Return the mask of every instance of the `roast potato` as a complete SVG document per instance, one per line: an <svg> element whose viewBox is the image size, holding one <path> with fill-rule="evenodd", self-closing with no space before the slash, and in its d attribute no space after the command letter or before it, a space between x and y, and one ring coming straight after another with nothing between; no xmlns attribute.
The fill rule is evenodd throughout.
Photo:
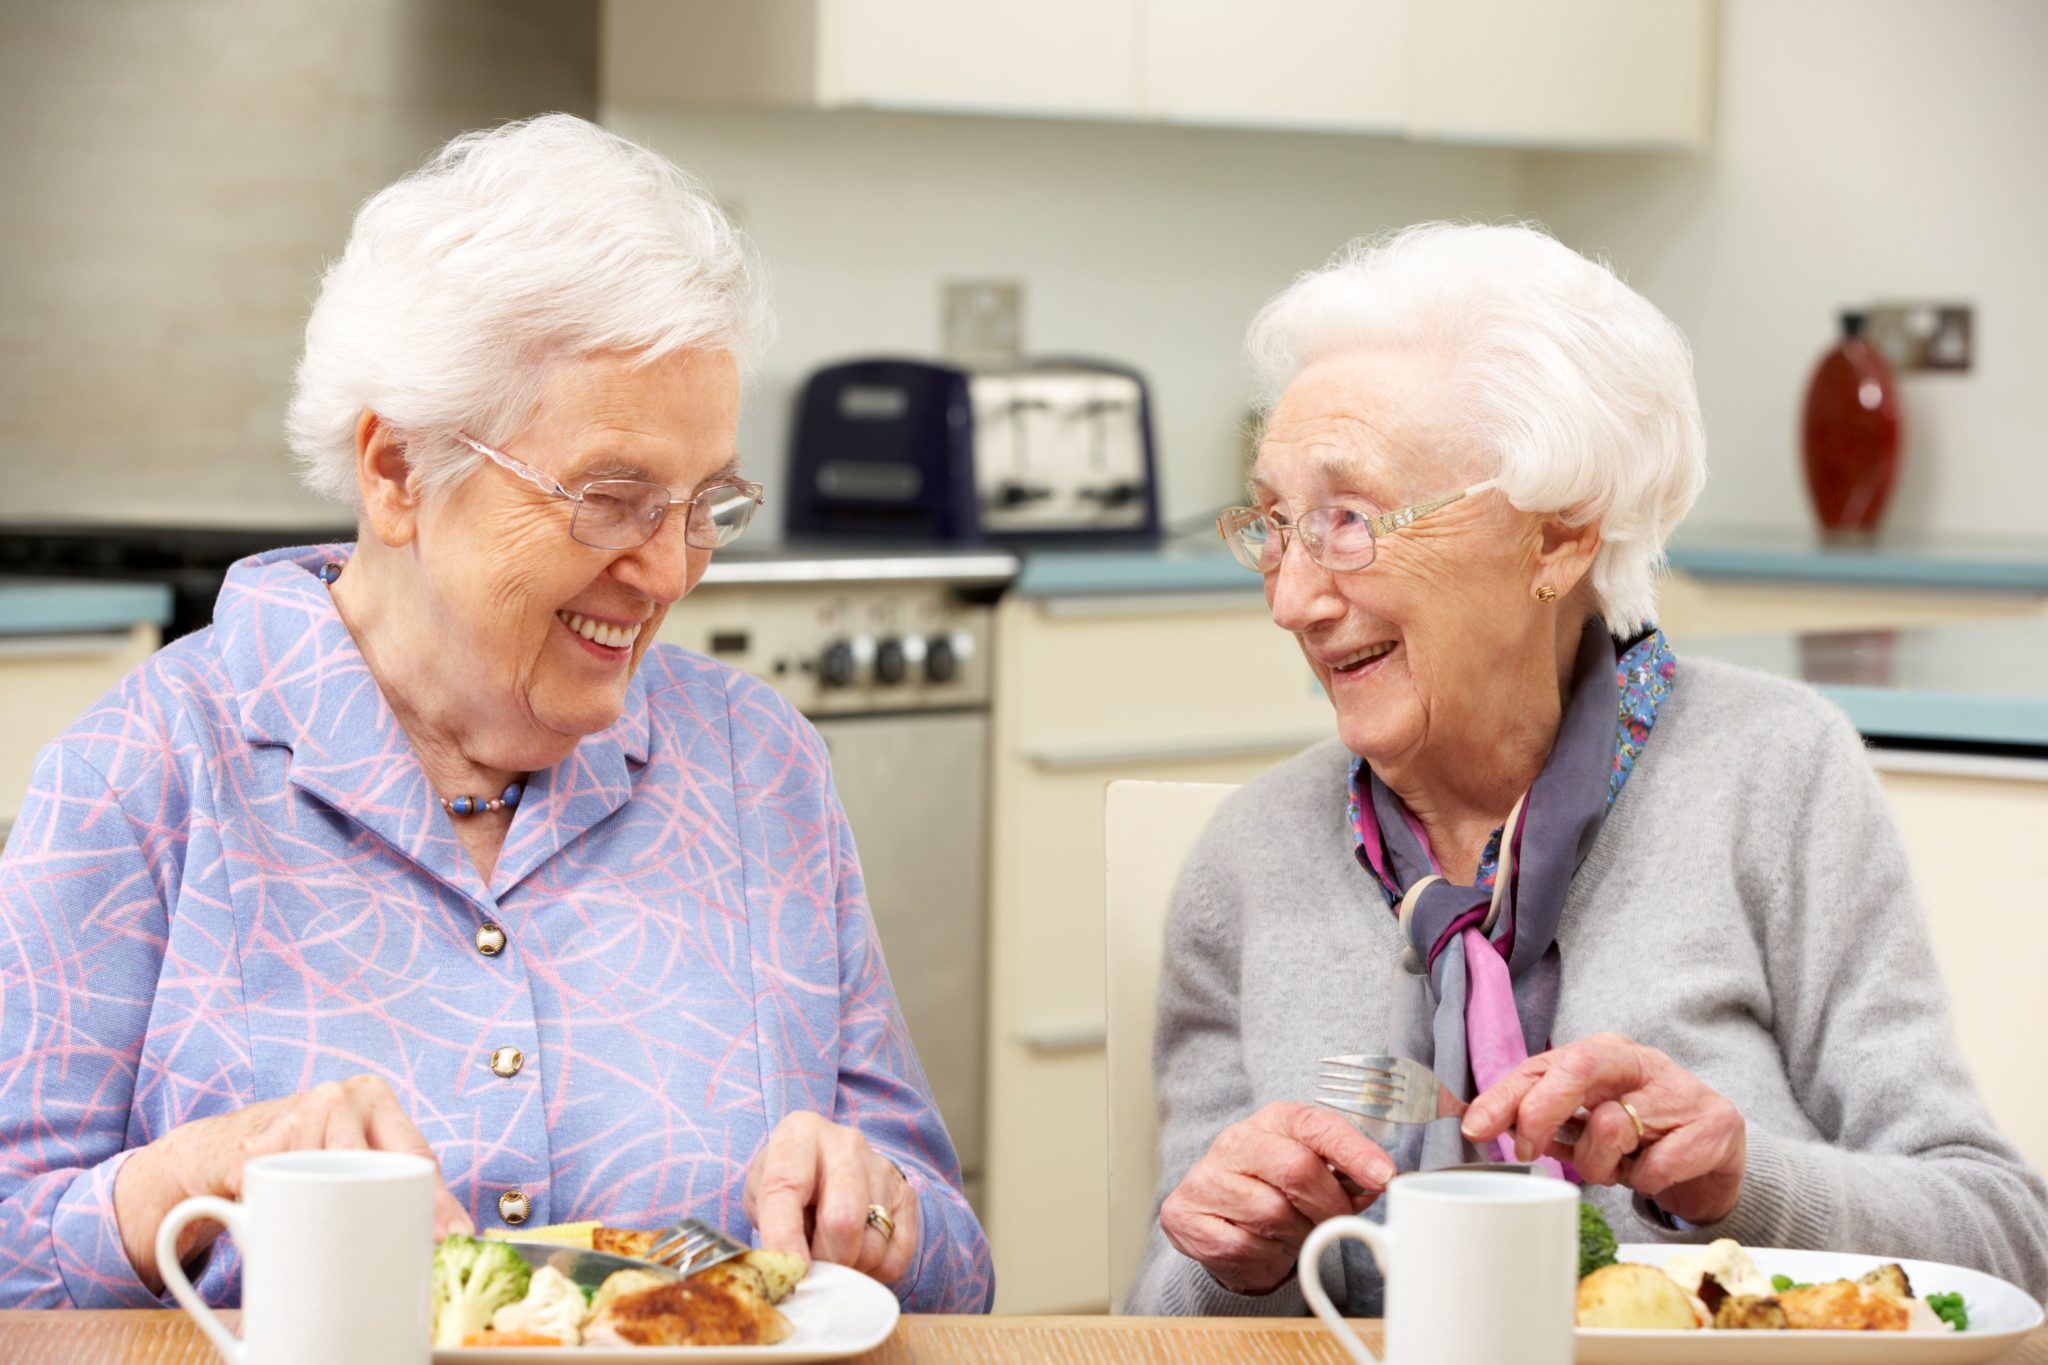
<svg viewBox="0 0 2048 1365"><path fill-rule="evenodd" d="M1576 1323L1581 1327L1633 1330L1695 1330L1699 1326L1689 1296L1658 1267L1636 1264L1616 1264L1600 1268L1579 1281L1576 1299Z"/></svg>

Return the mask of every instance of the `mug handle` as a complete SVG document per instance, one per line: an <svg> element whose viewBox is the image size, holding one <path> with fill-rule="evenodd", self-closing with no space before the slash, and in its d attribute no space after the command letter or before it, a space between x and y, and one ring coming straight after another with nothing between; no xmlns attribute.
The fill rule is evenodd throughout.
<svg viewBox="0 0 2048 1365"><path fill-rule="evenodd" d="M1384 1274L1388 1273L1393 1239L1389 1231L1380 1225L1356 1215L1343 1215L1326 1220L1311 1231L1300 1252L1298 1275L1304 1295L1313 1311L1337 1337L1339 1345L1360 1365L1380 1365L1379 1359L1373 1355L1340 1314L1323 1287L1320 1272L1321 1255L1333 1241L1357 1240L1365 1243Z"/></svg>
<svg viewBox="0 0 2048 1365"><path fill-rule="evenodd" d="M213 1196L200 1196L186 1199L173 1208L160 1225L155 1242L159 1271L178 1304L196 1321L229 1365L244 1365L244 1347L196 1293L179 1260L176 1248L178 1235L188 1223L205 1218L223 1224L239 1243L243 1241L243 1209L236 1203Z"/></svg>

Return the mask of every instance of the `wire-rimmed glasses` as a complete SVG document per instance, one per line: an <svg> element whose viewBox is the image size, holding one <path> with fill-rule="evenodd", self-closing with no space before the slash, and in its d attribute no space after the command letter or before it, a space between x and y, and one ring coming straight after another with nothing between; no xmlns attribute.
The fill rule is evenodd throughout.
<svg viewBox="0 0 2048 1365"><path fill-rule="evenodd" d="M761 484L736 479L722 482L687 498L674 498L666 486L638 480L604 479L590 481L573 493L557 480L464 433L456 433L456 440L552 496L574 503L569 532L574 540L597 549L620 550L636 548L652 539L674 506L687 507L683 539L688 546L709 550L729 545L745 531L765 498Z"/></svg>
<svg viewBox="0 0 2048 1365"><path fill-rule="evenodd" d="M1288 535L1293 533L1316 564L1334 572L1354 572L1368 567L1376 557L1377 540L1465 497L1492 487L1490 480L1402 509L1375 515L1354 507L1335 505L1313 508L1291 523L1274 513L1244 506L1228 508L1216 519L1217 530L1237 561L1255 572L1266 573L1279 569Z"/></svg>

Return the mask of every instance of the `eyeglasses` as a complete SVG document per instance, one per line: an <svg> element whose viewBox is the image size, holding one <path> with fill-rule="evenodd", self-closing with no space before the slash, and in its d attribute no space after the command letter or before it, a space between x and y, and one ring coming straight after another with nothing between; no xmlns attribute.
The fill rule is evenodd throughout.
<svg viewBox="0 0 2048 1365"><path fill-rule="evenodd" d="M1398 531L1422 517L1494 485L1489 480L1416 505L1377 515L1339 505L1314 508L1292 523L1252 507L1227 508L1217 519L1218 532L1237 560L1253 571L1270 574L1281 566L1288 534L1293 533L1316 564L1336 573L1364 570L1375 558L1378 538Z"/></svg>
<svg viewBox="0 0 2048 1365"><path fill-rule="evenodd" d="M761 484L735 479L706 489L689 498L673 498L667 486L638 480L606 479L591 481L572 493L557 480L464 433L455 434L459 442L551 495L575 503L570 526L572 539L595 548L611 550L633 549L648 542L663 524L672 506L688 508L683 535L688 546L709 550L729 545L745 531L765 498Z"/></svg>

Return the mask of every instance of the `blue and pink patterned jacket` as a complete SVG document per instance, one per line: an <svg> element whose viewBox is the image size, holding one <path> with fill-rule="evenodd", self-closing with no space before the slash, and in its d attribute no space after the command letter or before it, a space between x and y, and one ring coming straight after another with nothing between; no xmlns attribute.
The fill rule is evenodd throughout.
<svg viewBox="0 0 2048 1365"><path fill-rule="evenodd" d="M187 1122L367 1071L385 1077L440 1158L447 1184L482 1229L500 1225L499 1194L525 1192L532 1224L588 1219L652 1228L689 1214L749 1237L741 1194L747 1164L779 1118L805 1108L858 1127L918 1188L925 1232L900 1298L918 1312L985 1312L994 1292L987 1242L959 1190L958 1165L896 1005L821 738L767 686L708 659L662 644L647 650L617 721L529 783L488 886L477 875L315 571L348 547L275 551L233 567L211 628L167 646L44 751L0 866L0 1308L156 1306L123 1255L110 1197L124 1154ZM197 1282L210 1303L238 1301L241 1263L224 1242ZM489 1064L500 1047L520 1048L524 1067L502 1079ZM477 944L484 921L503 927L504 950L487 957Z"/></svg>

